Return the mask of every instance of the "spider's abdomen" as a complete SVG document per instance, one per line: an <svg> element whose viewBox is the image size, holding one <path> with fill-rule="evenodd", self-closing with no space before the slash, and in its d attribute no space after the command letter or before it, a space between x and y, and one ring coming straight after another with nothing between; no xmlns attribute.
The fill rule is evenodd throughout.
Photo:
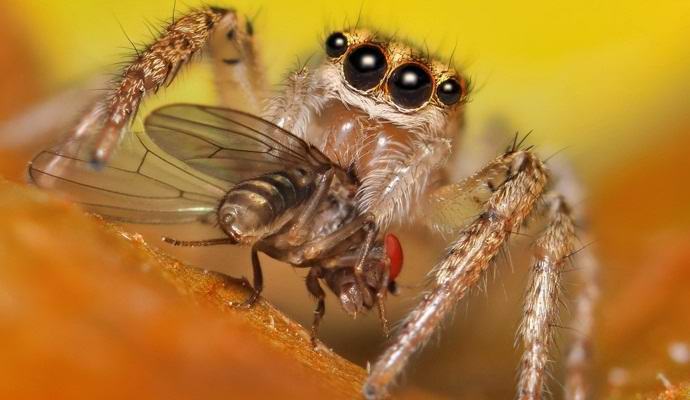
<svg viewBox="0 0 690 400"><path fill-rule="evenodd" d="M316 172L302 168L293 168L288 170L263 175L259 177L241 182L229 191L220 206L218 214L221 227L226 233L241 243L250 243L275 230L288 212L301 204L312 195L315 185Z"/></svg>

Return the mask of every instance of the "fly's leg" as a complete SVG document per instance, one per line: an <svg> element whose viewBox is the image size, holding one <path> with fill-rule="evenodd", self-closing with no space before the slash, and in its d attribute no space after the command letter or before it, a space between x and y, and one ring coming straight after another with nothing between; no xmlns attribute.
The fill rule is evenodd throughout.
<svg viewBox="0 0 690 400"><path fill-rule="evenodd" d="M545 230L541 233L536 242L534 262L524 305L523 316L518 335L524 347L521 363L518 390L518 400L536 400L542 398L545 386L545 380L549 359L549 351L553 344L553 327L557 326L559 311L561 288L561 274L573 250L575 239L575 230L571 212L562 196L551 193L545 196L546 212L549 222Z"/></svg>
<svg viewBox="0 0 690 400"><path fill-rule="evenodd" d="M363 395L370 400L385 397L396 377L400 374L414 352L422 347L450 313L454 307L477 282L513 231L517 230L532 210L543 191L548 178L543 164L535 155L527 151L508 151L474 176L490 175L497 170L507 171L503 182L492 192L478 217L460 232L458 239L451 244L445 255L433 269L434 279L432 288L419 305L413 309L388 347L374 364L363 388ZM463 185L455 185L457 190L463 190Z"/></svg>
<svg viewBox="0 0 690 400"><path fill-rule="evenodd" d="M335 169L329 169L320 176L316 183L316 190L309 200L308 200L300 214L296 217L295 221L289 232L288 239L289 243L294 246L304 242L306 236L310 231L311 227L308 226L319 206L328 193L335 174Z"/></svg>
<svg viewBox="0 0 690 400"><path fill-rule="evenodd" d="M263 289L263 276L257 249L255 245L251 251L251 257L253 274L253 278L252 293L246 300L239 304L234 305L240 308L251 308L256 302L260 296Z"/></svg>
<svg viewBox="0 0 690 400"><path fill-rule="evenodd" d="M308 292L317 300L317 305L314 311L314 317L311 329L311 342L313 347L316 348L317 344L317 338L319 325L321 320L325 314L325 293L319 283L319 279L322 278L322 272L320 267L312 267L309 272L306 278L306 285Z"/></svg>
<svg viewBox="0 0 690 400"><path fill-rule="evenodd" d="M183 241L168 237L165 236L160 239L165 242L171 245L181 247L201 247L219 245L230 245L237 244L237 241L231 238L225 238L211 239L195 241Z"/></svg>
<svg viewBox="0 0 690 400"><path fill-rule="evenodd" d="M143 51L139 52L133 61L127 66L103 99L90 108L80 121L74 134L75 137L87 136L94 139L94 149L90 160L96 165L101 165L107 161L136 114L140 104L148 96L155 93L172 82L181 68L208 47L210 39L217 34L227 35L231 32L236 32L235 36L236 40L243 40L251 36L244 32L249 25L242 24L236 12L232 10L210 7L192 11L174 21Z"/></svg>
<svg viewBox="0 0 690 400"><path fill-rule="evenodd" d="M220 245L232 245L237 244L237 241L231 238L222 238L193 241L187 241L179 240L166 236L162 236L162 241L171 245L179 247L202 247ZM252 287L246 278L238 278L226 275L225 274L225 279L238 284L244 287ZM261 276L261 271L259 266L259 273ZM257 265L258 263L258 256L257 258Z"/></svg>
<svg viewBox="0 0 690 400"><path fill-rule="evenodd" d="M311 241L293 250L302 254L303 259L299 262L317 260L329 254L335 253L339 250L346 250L349 246L348 239L364 230L366 233L354 271L355 280L360 293L364 296L370 296L369 291L365 289L363 275L364 277L364 270L363 266L376 238L378 230L370 228L373 226L371 214L366 213L347 223L332 233L317 240ZM375 299L368 298L364 301L369 302Z"/></svg>
<svg viewBox="0 0 690 400"><path fill-rule="evenodd" d="M373 246L379 231L377 227L369 216L365 221L363 227L366 233L366 235L361 247L359 257L354 268L354 273L355 281L361 293L368 293L364 285L364 266L367 258ZM384 314L384 309L380 307L382 302L379 295L377 295L377 302L380 316L383 316L381 320L384 326L384 331L387 336L388 334L387 321Z"/></svg>
<svg viewBox="0 0 690 400"><path fill-rule="evenodd" d="M390 329L389 322L387 318L385 302L386 297L389 285L381 285L381 287L378 291L376 295L377 296L376 301L377 308L379 319L381 322L383 332L386 337L389 337L390 333ZM386 266L384 273L382 277L382 282L389 282L389 268L390 267Z"/></svg>

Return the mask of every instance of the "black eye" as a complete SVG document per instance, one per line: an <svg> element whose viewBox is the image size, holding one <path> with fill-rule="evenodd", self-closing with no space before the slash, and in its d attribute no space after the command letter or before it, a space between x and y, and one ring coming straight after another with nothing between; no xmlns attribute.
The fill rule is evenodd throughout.
<svg viewBox="0 0 690 400"><path fill-rule="evenodd" d="M327 38L325 43L326 49L326 53L331 57L338 57L345 53L347 49L348 45L347 38L343 33L339 32L334 32Z"/></svg>
<svg viewBox="0 0 690 400"><path fill-rule="evenodd" d="M420 107L430 99L433 90L432 83L432 79L427 70L417 64L412 63L405 64L397 68L392 74L388 82L388 89L391 96L395 103L401 107L411 109Z"/></svg>
<svg viewBox="0 0 690 400"><path fill-rule="evenodd" d="M451 78L451 79L446 80L439 85L437 89L437 95L440 101L446 105L452 105L458 102L461 97L462 93L462 89L460 83L456 80Z"/></svg>
<svg viewBox="0 0 690 400"><path fill-rule="evenodd" d="M378 85L385 75L387 68L387 62L385 56L379 47L371 45L363 45L350 53L344 65L344 71L345 77L349 84L355 88L361 90L368 90Z"/></svg>

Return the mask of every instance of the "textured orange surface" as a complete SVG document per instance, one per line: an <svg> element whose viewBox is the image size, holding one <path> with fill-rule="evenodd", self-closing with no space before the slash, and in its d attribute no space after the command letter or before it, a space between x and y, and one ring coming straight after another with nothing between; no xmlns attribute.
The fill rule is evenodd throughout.
<svg viewBox="0 0 690 400"><path fill-rule="evenodd" d="M52 196L0 180L0 398L27 399L42 398L356 398L364 370L325 350L314 354L303 330L263 301L254 311L240 312L227 306L227 302L243 299L247 291L222 277L183 265L150 249L133 236L129 241L117 227L98 221ZM597 320L595 379L600 399L689 399L690 364L670 360L669 345L679 342L690 344L690 170L688 162L690 130L686 127L674 132L643 132L649 137L668 137L641 153L632 155L615 170L599 171L589 198L598 252L602 258L602 301ZM445 329L442 346L429 346L409 376L435 390L445 383L464 398L481 399L513 392L517 352L510 345L517 318L506 318L507 303L499 288L490 292L491 304L475 297L470 304L472 315L460 309L457 330ZM22 41L21 26L0 13L0 59L4 60L0 86L4 95L0 101L0 120L26 108L44 90L29 50ZM20 182L31 151L0 148L0 176ZM422 242L403 242L409 261L402 278L412 286L411 269L427 266L439 255ZM337 310L330 309L325 330L336 325L341 348L355 348L363 336L349 334L356 326L351 320L336 324ZM505 273L497 280L515 293L522 291L523 275ZM290 295L310 308L300 284ZM661 372L674 386L666 390L657 376ZM229 270L246 271L247 257L243 253L242 266ZM560 387L552 383L554 398L559 398ZM558 362L567 349L563 345L555 358Z"/></svg>
<svg viewBox="0 0 690 400"><path fill-rule="evenodd" d="M44 398L206 398L356 398L365 371L327 350L313 351L304 330L263 301L250 311L232 309L227 302L239 302L248 294L247 290L217 274L185 266L149 248L135 237L130 238L116 227L85 215L72 206L54 199L36 190L1 181L0 186L0 310L0 398L13 399Z"/></svg>

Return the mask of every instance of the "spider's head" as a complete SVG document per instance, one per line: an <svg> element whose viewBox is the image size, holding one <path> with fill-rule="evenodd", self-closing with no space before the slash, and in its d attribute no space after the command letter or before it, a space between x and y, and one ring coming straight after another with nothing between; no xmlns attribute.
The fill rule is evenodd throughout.
<svg viewBox="0 0 690 400"><path fill-rule="evenodd" d="M320 86L326 86L326 97L335 98L347 106L359 109L366 115L395 124L403 128L437 132L443 132L448 120L459 116L469 91L469 82L450 65L407 43L393 39L380 37L368 30L358 29L333 32L326 37L324 47L326 58L319 71Z"/></svg>
<svg viewBox="0 0 690 400"><path fill-rule="evenodd" d="M450 153L453 139L457 136L464 106L468 100L469 81L447 63L410 44L395 39L380 37L368 30L356 29L329 33L323 43L324 58L311 73L311 94L305 100L314 112L306 119L308 123L295 128L296 132L344 167L351 168L367 187L367 177L373 176L387 165L393 166L405 154L422 153L428 150L433 153L426 161L429 170L439 167ZM418 180L423 183L426 179L422 176Z"/></svg>
<svg viewBox="0 0 690 400"><path fill-rule="evenodd" d="M329 287L337 296L344 310L350 315L354 317L358 314L371 309L377 304L377 297L380 291L387 291L393 294L397 294L397 287L395 281L402 269L403 257L402 248L398 239L392 234L387 234L382 245L378 243L371 252L365 264L363 280L364 286L363 291L358 287L352 266L342 267L330 270L325 274L325 280Z"/></svg>

